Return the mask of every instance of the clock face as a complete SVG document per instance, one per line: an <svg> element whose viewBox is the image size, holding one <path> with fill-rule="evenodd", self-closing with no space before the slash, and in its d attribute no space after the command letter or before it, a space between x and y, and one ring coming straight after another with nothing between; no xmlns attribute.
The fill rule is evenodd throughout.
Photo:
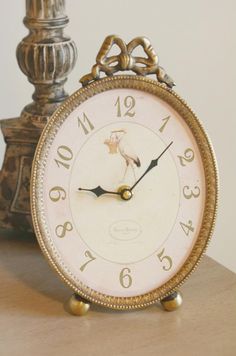
<svg viewBox="0 0 236 356"><path fill-rule="evenodd" d="M74 289L87 298L112 307L124 307L124 299L132 307L148 304L175 287L190 273L205 247L209 237L214 218L214 211L209 213L207 205L210 201L215 207L216 191L209 196L206 169L213 172L214 183L216 187L216 173L211 149L199 123L190 110L177 96L160 85L148 80L126 77L119 77L115 79L106 79L76 93L54 116L44 132L37 151L33 172L33 198L32 203L35 228L42 248L54 266L61 275ZM203 229L203 222L207 217L209 224ZM204 153L208 158L204 160Z"/></svg>

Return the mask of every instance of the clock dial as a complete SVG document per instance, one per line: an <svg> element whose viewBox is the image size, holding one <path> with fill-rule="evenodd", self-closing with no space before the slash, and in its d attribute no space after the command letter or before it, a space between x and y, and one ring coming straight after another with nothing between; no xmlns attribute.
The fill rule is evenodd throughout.
<svg viewBox="0 0 236 356"><path fill-rule="evenodd" d="M179 208L180 183L174 159L169 151L160 161L159 165L148 174L132 191L133 195L129 201L124 200L118 195L105 194L99 198L95 195L84 191L79 192L77 187L94 187L101 185L109 191L116 191L124 185L132 187L151 162L165 148L165 144L155 132L133 121L107 124L97 132L93 133L78 153L71 170L70 193L70 206L75 228L80 236L90 249L101 258L119 265L134 264L152 255L164 243L171 231L175 222ZM111 143L117 145L116 152L111 153L106 145L108 138ZM113 95L110 99L114 101L118 93L114 91ZM106 119L110 120L111 114L108 110Z"/></svg>
<svg viewBox="0 0 236 356"><path fill-rule="evenodd" d="M38 178L35 190L37 197L33 202L37 211L37 216L34 222L40 236L39 241L57 269L66 281L84 296L99 302L112 298L113 307L118 307L118 298L131 299L131 307L141 306L140 300L135 298L147 296L146 305L163 293L168 293L168 285L188 263L198 242L206 211L206 200L208 196L206 170L197 131L202 129L193 114L184 103L171 92L156 84L159 95L153 90L154 82L127 77L101 80L97 85L103 88L92 93L83 89L72 97L70 109L63 108L54 117L41 141L34 170ZM201 252L204 248L210 231L202 243ZM122 79L135 84L125 86ZM172 290L181 280L177 279L172 286ZM211 157L211 170L216 171ZM207 138L201 133L201 138L208 143ZM187 269L182 279L191 271ZM212 154L211 149L207 146L207 152ZM199 257L195 254L194 264ZM113 87L105 84L116 83ZM190 262L189 269L193 268ZM196 127L195 132L191 126Z"/></svg>

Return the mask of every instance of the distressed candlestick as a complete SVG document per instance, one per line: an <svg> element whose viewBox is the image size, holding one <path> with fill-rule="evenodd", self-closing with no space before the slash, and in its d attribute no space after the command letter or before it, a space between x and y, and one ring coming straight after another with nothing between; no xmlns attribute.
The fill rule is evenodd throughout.
<svg viewBox="0 0 236 356"><path fill-rule="evenodd" d="M17 58L19 66L28 79L36 87L33 96L33 102L25 107L22 112L20 118L9 119L0 121L1 127L6 144L6 150L2 169L0 173L0 227L7 228L14 228L19 230L32 231L30 208L30 179L32 160L39 137L45 124L58 106L67 96L64 89L64 85L68 75L74 67L77 57L76 44L68 37L62 33L69 20L65 13L65 0L26 0L26 16L24 20L25 26L29 29L29 33L17 47Z"/></svg>

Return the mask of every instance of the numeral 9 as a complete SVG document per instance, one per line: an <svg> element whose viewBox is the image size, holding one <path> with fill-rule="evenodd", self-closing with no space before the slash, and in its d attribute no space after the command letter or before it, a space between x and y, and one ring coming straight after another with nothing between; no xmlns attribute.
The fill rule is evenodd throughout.
<svg viewBox="0 0 236 356"><path fill-rule="evenodd" d="M58 202L60 199L65 200L66 198L66 192L63 188L59 186L57 186L53 187L49 192L49 195L50 199L54 202Z"/></svg>

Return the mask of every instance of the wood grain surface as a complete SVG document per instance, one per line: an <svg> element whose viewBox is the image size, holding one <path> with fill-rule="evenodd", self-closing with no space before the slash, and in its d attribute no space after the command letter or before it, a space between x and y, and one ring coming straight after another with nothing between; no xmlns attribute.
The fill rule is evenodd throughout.
<svg viewBox="0 0 236 356"><path fill-rule="evenodd" d="M87 316L81 318L70 315L66 310L65 303L71 294L70 290L63 284L51 269L42 255L36 242L30 236L11 234L0 232L0 356L45 356L49 355L92 356L135 356L157 355L168 356L193 356L232 356L236 355L236 275L209 258L205 257L197 270L181 289L184 297L184 305L176 312L164 312L160 306L153 306L144 310L131 312L120 312L107 310L93 305Z"/></svg>

